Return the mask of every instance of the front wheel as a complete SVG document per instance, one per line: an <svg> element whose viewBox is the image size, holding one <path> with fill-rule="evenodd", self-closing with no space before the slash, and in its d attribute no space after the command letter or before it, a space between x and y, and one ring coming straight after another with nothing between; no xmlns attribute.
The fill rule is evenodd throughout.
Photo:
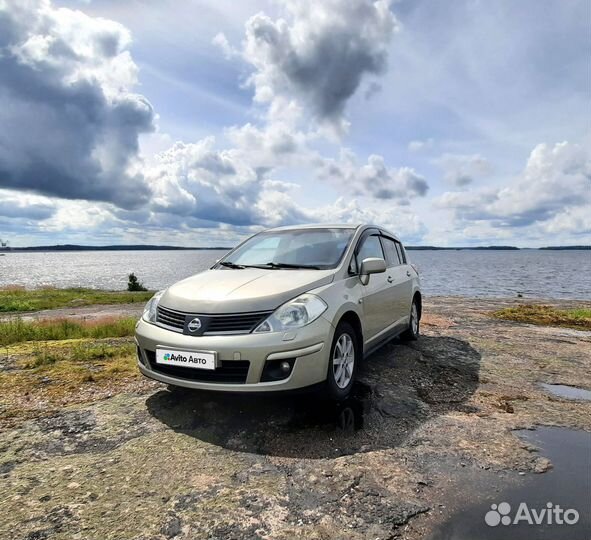
<svg viewBox="0 0 591 540"><path fill-rule="evenodd" d="M360 358L360 353L357 335L353 327L346 322L341 322L337 327L334 336L331 348L327 376L327 388L329 396L333 399L340 400L344 399L349 395L354 383Z"/></svg>
<svg viewBox="0 0 591 540"><path fill-rule="evenodd" d="M405 332L401 334L401 338L406 341L414 341L418 339L420 332L420 321L418 305L416 298L414 298L412 303L409 324L408 328Z"/></svg>

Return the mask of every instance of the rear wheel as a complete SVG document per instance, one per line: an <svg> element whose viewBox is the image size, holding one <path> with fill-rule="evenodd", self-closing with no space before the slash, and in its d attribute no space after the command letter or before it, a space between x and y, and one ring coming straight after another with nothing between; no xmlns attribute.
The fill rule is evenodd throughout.
<svg viewBox="0 0 591 540"><path fill-rule="evenodd" d="M405 332L401 334L401 339L408 341L413 341L418 339L420 332L420 317L419 313L418 302L416 298L412 301L409 324L408 328Z"/></svg>
<svg viewBox="0 0 591 540"><path fill-rule="evenodd" d="M348 396L353 386L356 376L358 363L360 359L360 354L359 345L356 332L351 325L346 322L341 322L337 327L334 336L330 352L330 356L327 375L327 389L330 397L334 399L341 400Z"/></svg>

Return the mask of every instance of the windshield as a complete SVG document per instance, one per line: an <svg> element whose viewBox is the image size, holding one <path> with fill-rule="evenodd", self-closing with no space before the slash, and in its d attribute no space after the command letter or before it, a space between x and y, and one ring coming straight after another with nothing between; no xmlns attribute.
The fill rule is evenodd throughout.
<svg viewBox="0 0 591 540"><path fill-rule="evenodd" d="M336 267L340 261L354 233L354 229L340 229L308 229L277 231L262 233L253 237L221 260L217 267L231 268L252 267L275 268L297 268L328 269Z"/></svg>

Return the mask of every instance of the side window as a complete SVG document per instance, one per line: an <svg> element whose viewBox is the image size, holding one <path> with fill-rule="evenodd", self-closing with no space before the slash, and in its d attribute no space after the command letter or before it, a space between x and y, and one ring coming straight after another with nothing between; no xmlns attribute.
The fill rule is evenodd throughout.
<svg viewBox="0 0 591 540"><path fill-rule="evenodd" d="M357 255L357 269L359 269L362 261L367 258L371 257L384 258L384 254L382 248L379 237L376 235L371 235L364 240L362 245Z"/></svg>
<svg viewBox="0 0 591 540"><path fill-rule="evenodd" d="M397 244L391 239L386 237L382 237L382 242L386 256L387 267L391 267L400 265L402 260L397 249Z"/></svg>
<svg viewBox="0 0 591 540"><path fill-rule="evenodd" d="M407 263L405 252L400 242L396 242L396 248L402 265Z"/></svg>

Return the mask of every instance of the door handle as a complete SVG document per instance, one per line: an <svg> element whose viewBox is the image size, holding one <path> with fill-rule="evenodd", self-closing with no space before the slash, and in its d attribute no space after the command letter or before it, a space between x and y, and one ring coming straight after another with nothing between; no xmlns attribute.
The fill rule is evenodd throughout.
<svg viewBox="0 0 591 540"><path fill-rule="evenodd" d="M406 273L407 276L410 277L411 277L411 272L407 270Z"/></svg>
<svg viewBox="0 0 591 540"><path fill-rule="evenodd" d="M393 279L392 276L388 276L387 279L388 282L391 283L392 283Z"/></svg>

